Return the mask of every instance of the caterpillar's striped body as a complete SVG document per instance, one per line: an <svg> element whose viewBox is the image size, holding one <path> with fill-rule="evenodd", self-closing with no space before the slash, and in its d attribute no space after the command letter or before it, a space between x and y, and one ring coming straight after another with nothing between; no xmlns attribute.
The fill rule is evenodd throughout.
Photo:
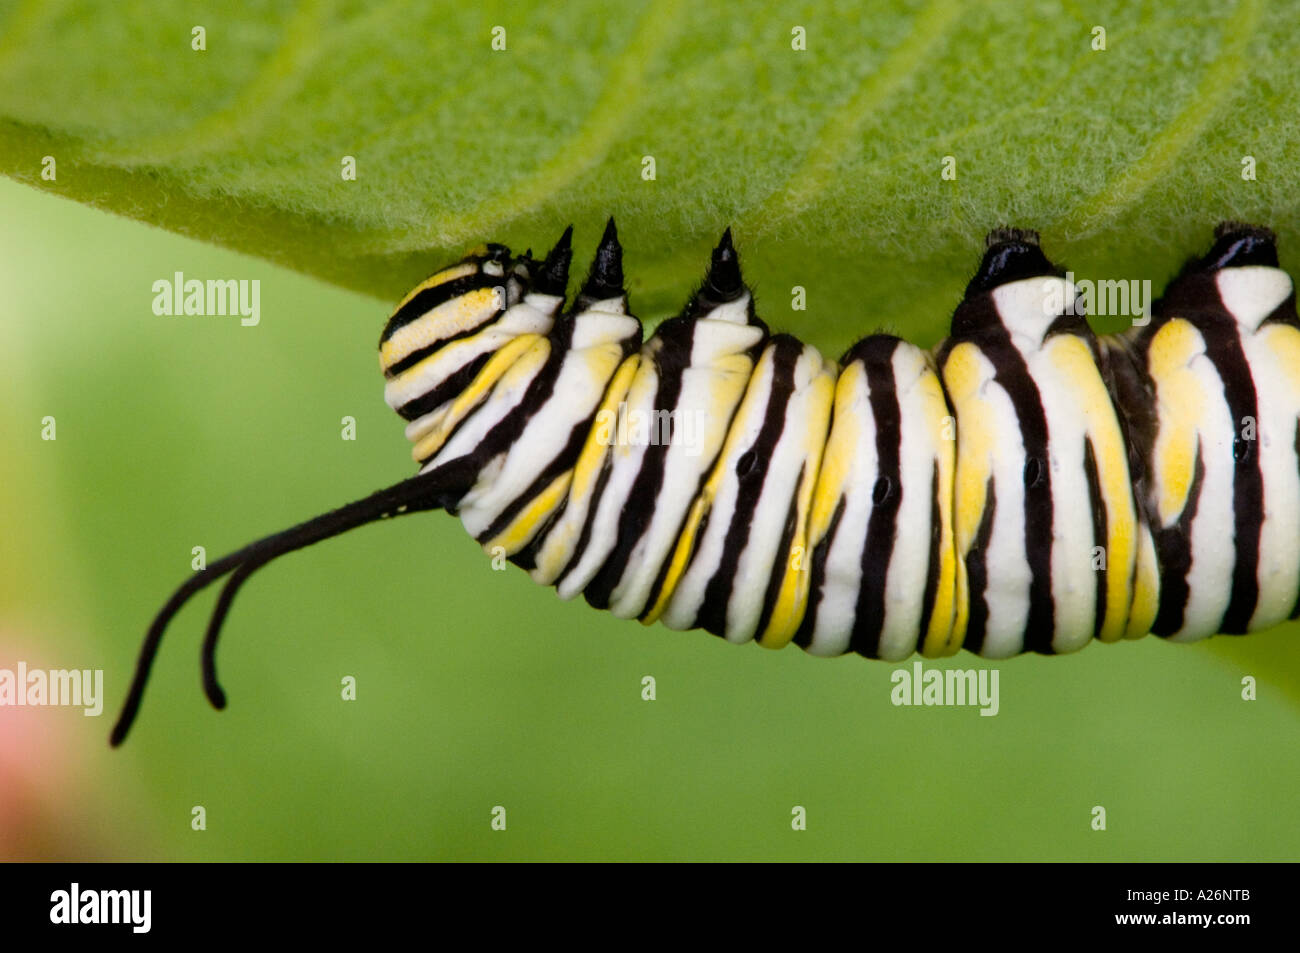
<svg viewBox="0 0 1300 953"><path fill-rule="evenodd" d="M1190 262L1155 305L1150 320L1122 335L1098 338L1071 305L1076 291L1027 232L997 231L954 316L950 336L932 354L891 335L870 334L835 362L758 320L727 232L700 291L645 342L623 288L621 251L611 220L581 294L565 312L570 232L542 262L488 245L422 283L397 308L380 338L386 401L406 419L420 473L402 484L234 553L185 584L154 622L115 741L129 728L163 627L193 591L230 572L204 644L205 683L214 704L223 704L212 658L217 634L239 584L269 559L379 517L435 507L451 510L486 549L507 555L538 581L621 616L778 647L793 641L816 655L856 653L890 660L970 649L988 657L1075 651L1087 643L1157 634L1179 641L1261 629L1300 615L1300 328L1291 280L1279 267L1271 233L1250 226L1221 225L1209 255Z"/></svg>

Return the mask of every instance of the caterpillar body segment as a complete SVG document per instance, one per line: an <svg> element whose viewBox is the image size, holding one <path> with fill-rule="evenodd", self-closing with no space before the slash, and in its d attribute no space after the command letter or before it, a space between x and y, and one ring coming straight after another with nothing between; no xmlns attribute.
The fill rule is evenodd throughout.
<svg viewBox="0 0 1300 953"><path fill-rule="evenodd" d="M952 496L957 442L956 424L930 356L899 338L880 334L865 338L846 353L835 391L832 420L814 497L811 523L808 604L795 642L814 654L828 656L852 652L896 661L918 651L930 656L954 653L963 643L966 623L966 574L955 547Z"/></svg>
<svg viewBox="0 0 1300 953"><path fill-rule="evenodd" d="M626 401L629 422L641 424L616 441L605 461L607 478L588 518L588 528L559 584L560 594L567 599L582 591L589 604L628 619L642 616L659 597L665 572L692 503L721 448L752 374L767 327L754 319L751 296L740 280L738 261L728 235L716 251L706 283L681 316L665 321L645 346ZM653 497L663 505L646 509L640 502Z"/></svg>
<svg viewBox="0 0 1300 953"><path fill-rule="evenodd" d="M1159 608L1152 630L1175 641L1194 641L1220 632L1238 634L1257 630L1300 615L1297 579L1300 569L1300 470L1300 402L1296 402L1300 332L1291 278L1279 268L1272 236L1261 228L1220 227L1214 247L1204 258L1191 262L1155 306L1152 321L1133 339L1132 348L1154 395L1155 431L1147 450L1147 505L1161 577Z"/></svg>
<svg viewBox="0 0 1300 953"><path fill-rule="evenodd" d="M990 657L1004 657L1028 650L1059 654L1077 650L1094 637L1111 642L1123 636L1131 617L1141 532L1120 415L1106 382L1096 339L1083 317L1061 310L1075 299L1075 291L1046 259L1036 243L1015 232L998 238L954 318L952 336L938 348L941 373L958 422L958 457L954 499L958 516L957 547L968 573L970 603L965 645ZM1015 280L999 285L990 258Z"/></svg>
<svg viewBox="0 0 1300 953"><path fill-rule="evenodd" d="M245 547L196 574L169 600L150 628L112 743L126 737L166 624L193 594L226 577L202 650L205 691L216 707L225 705L214 667L217 635L238 590L253 572L276 557L381 518L432 509L454 513L487 552L505 555L542 584L620 616L777 648L792 642L817 655L859 654L893 661L969 650L997 659L1028 651L1054 655L1154 632L1175 642L1262 629L1300 615L1300 328L1294 290L1267 229L1225 223L1208 255L1190 261L1145 318L1124 334L1097 337L1077 305L1077 290L1044 254L1034 232L996 230L956 312L949 337L930 352L891 335L870 333L834 362L788 334L773 334L757 314L728 230L702 284L682 310L645 339L624 287L621 246L611 219L582 288L567 308L571 228L542 261L488 244L424 281L399 303L379 339L385 401L403 418L419 472L391 488Z"/></svg>
<svg viewBox="0 0 1300 953"><path fill-rule="evenodd" d="M661 621L675 629L703 628L736 643L755 639L767 647L782 647L795 635L807 601L808 575L798 558L807 551L807 528L813 494L827 434L835 381L835 369L816 350L787 335L776 335L764 347L728 429L725 442L701 488L657 594L666 607Z"/></svg>

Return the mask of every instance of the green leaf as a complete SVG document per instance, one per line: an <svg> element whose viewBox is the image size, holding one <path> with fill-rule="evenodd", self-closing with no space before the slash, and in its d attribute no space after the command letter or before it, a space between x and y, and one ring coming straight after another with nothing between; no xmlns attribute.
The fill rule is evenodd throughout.
<svg viewBox="0 0 1300 953"><path fill-rule="evenodd" d="M1294 113L1297 3L1237 2L1194 11L1171 5L1041 3L1028 16L1019 5L957 3L819 4L565 3L562 12L497 1L455 6L351 0L260 3L198 11L156 0L86 4L0 2L0 172L44 189L284 264L343 286L393 300L435 267L485 239L544 248L570 220L590 248L606 215L616 214L627 246L635 308L651 322L675 310L700 275L709 248L725 225L733 225L765 318L837 354L864 332L887 326L927 345L940 337L989 227L1007 223L1040 228L1049 252L1081 275L1165 279L1223 217L1256 220L1277 228L1290 261L1300 244L1293 162L1300 140ZM807 288L807 311L791 311L791 288ZM47 154L58 162L55 182L39 177ZM341 178L343 156L356 159L356 181ZM1255 157L1257 180L1242 179L1243 156ZM192 50L193 27L204 27L206 50ZM956 180L941 177L945 155L956 159ZM494 27L505 28L506 50L492 49ZM803 27L807 49L794 50L794 27ZM642 178L646 155L655 158L655 179ZM1093 50L1096 26L1105 29L1105 50Z"/></svg>

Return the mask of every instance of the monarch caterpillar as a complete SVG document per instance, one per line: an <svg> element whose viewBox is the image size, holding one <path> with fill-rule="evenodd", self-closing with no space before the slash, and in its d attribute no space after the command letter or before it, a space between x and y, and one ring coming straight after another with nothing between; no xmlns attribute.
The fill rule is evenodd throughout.
<svg viewBox="0 0 1300 953"><path fill-rule="evenodd" d="M623 285L622 250L611 218L573 307L564 309L571 257L571 226L542 261L488 244L421 283L399 303L379 339L386 402L405 419L420 472L394 486L240 549L198 572L176 591L151 624L112 743L125 739L165 627L190 596L227 574L201 649L204 689L215 708L226 704L214 667L217 638L237 591L253 572L274 558L381 518L437 508L454 513L485 548L505 554L540 582L621 616L778 647L793 641L815 655L854 653L890 660L970 649L988 657L1076 651L1094 638L1108 643L1155 633L1178 642L1261 629L1300 615L1300 327L1291 278L1279 268L1274 237L1267 229L1225 222L1206 256L1189 261L1141 326L1099 338L1074 306L1076 290L1028 231L996 229L953 317L950 336L931 353L888 334L870 334L834 363L788 334L773 334L757 316L728 229L715 249L706 278L682 310L645 341ZM667 424L657 433L611 423L637 412Z"/></svg>

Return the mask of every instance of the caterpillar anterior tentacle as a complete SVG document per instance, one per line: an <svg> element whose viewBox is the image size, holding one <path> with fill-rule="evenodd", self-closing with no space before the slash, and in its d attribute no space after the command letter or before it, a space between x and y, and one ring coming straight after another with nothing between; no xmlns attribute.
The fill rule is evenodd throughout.
<svg viewBox="0 0 1300 953"><path fill-rule="evenodd" d="M623 286L622 251L611 219L584 285L566 312L571 228L542 261L489 244L423 282L398 305L379 341L386 401L405 419L420 473L386 490L241 549L187 580L152 623L113 743L126 737L164 628L187 599L228 574L203 646L204 687L215 706L224 706L213 657L220 628L241 584L270 559L377 519L427 509L447 509L489 552L503 552L538 581L621 616L778 647L793 641L816 655L855 653L884 659L951 654L964 647L996 659L1022 652L1060 653L1155 632L1178 642L1261 629L1300 615L1300 330L1293 287L1266 229L1225 223L1208 255L1188 263L1142 325L1099 339L1075 307L1076 289L1045 256L1034 232L996 230L954 316L950 336L930 353L889 334L869 334L834 363L788 334L773 334L757 316L728 230L698 291L645 342ZM630 416L650 423L628 437L623 423Z"/></svg>

